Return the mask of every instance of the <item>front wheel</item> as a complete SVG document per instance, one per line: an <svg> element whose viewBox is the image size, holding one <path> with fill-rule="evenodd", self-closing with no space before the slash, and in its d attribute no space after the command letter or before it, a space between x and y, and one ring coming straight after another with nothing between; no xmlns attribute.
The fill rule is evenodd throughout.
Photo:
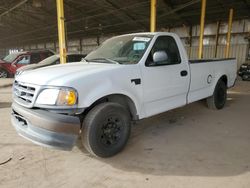
<svg viewBox="0 0 250 188"><path fill-rule="evenodd" d="M211 97L207 98L207 104L210 109L216 109L218 110L223 108L226 102L227 96L227 87L225 83L221 80L219 80L216 85L213 95Z"/></svg>
<svg viewBox="0 0 250 188"><path fill-rule="evenodd" d="M0 69L0 78L8 78L8 72L3 69Z"/></svg>
<svg viewBox="0 0 250 188"><path fill-rule="evenodd" d="M94 107L87 115L84 120L83 125L82 133L81 133L83 145L92 155L100 157L110 157L116 154L122 150L125 146L128 140L130 133L131 119L128 110L119 104L110 102L105 102L107 103L102 103Z"/></svg>

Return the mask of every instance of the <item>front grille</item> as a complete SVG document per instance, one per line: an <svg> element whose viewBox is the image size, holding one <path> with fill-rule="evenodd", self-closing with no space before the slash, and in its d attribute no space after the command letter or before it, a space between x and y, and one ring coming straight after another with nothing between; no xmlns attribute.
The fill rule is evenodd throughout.
<svg viewBox="0 0 250 188"><path fill-rule="evenodd" d="M36 88L27 84L16 81L15 81L13 85L13 93L15 98L19 100L18 101L24 104L25 105L29 105L33 103L35 93L36 89Z"/></svg>

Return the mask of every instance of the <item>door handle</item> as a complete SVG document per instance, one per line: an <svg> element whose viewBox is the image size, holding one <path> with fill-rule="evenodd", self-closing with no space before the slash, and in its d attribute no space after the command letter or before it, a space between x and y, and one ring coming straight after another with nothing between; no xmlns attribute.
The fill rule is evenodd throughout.
<svg viewBox="0 0 250 188"><path fill-rule="evenodd" d="M182 70L180 73L181 76L183 77L188 75L188 72L186 70Z"/></svg>

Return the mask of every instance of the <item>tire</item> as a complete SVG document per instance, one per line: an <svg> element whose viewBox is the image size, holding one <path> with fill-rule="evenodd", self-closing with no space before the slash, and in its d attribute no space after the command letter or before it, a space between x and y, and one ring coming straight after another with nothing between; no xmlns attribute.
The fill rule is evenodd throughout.
<svg viewBox="0 0 250 188"><path fill-rule="evenodd" d="M224 106L226 102L227 96L227 87L225 83L221 80L219 80L216 85L213 95L206 100L207 102L208 108L216 110L222 109Z"/></svg>
<svg viewBox="0 0 250 188"><path fill-rule="evenodd" d="M8 72L6 70L2 69L0 69L0 78L8 78L9 76Z"/></svg>
<svg viewBox="0 0 250 188"><path fill-rule="evenodd" d="M115 103L109 102L105 102L107 103L102 103L94 107L86 116L83 122L83 126L81 134L82 142L84 146L92 155L104 158L113 156L122 150L125 146L127 142L130 135L131 124L131 120L130 113L122 105Z"/></svg>

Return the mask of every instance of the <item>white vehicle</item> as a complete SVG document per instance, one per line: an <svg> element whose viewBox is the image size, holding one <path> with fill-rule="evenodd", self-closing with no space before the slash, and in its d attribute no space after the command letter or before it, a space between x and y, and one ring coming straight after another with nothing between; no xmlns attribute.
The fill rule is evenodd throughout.
<svg viewBox="0 0 250 188"><path fill-rule="evenodd" d="M130 34L114 37L106 41L95 51L86 56L86 62L51 66L29 71L25 74L16 77L13 87L12 123L20 135L38 144L64 149L72 149L78 136L81 135L83 144L91 154L101 157L110 157L122 150L126 144L130 134L131 121L146 118L205 98L210 109L223 109L227 96L227 88L232 87L236 79L236 59L189 60L180 39L176 34L163 32L155 33L142 33Z"/></svg>

